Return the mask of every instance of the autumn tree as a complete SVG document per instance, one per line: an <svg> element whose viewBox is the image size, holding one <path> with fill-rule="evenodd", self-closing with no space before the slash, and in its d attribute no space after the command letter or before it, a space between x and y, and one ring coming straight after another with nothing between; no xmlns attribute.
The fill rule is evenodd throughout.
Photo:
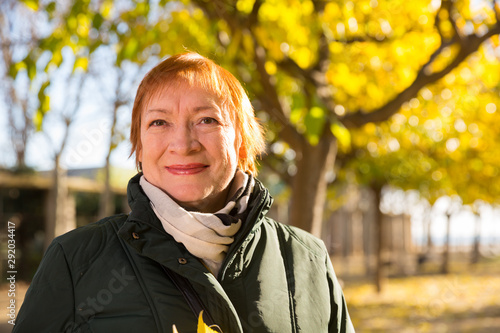
<svg viewBox="0 0 500 333"><path fill-rule="evenodd" d="M47 86L42 82L33 82L36 70L36 65L27 55L30 49L36 45L40 36L34 23L36 16L30 9L15 1L10 0L0 3L0 27L1 67L0 76L2 80L1 89L6 108L5 113L8 119L10 137L15 155L15 169L24 170L28 167L26 163L26 151L28 142L34 130L33 120L37 94L37 89L42 91ZM22 19L27 24L21 25L15 23Z"/></svg>
<svg viewBox="0 0 500 333"><path fill-rule="evenodd" d="M159 58L188 49L213 58L236 74L244 84L258 113L267 119L269 145L280 144L287 156L270 149L266 159L291 187L290 223L319 235L323 216L327 186L335 178L333 172L339 147L349 131L373 123L381 123L398 113L403 105L415 98L424 87L440 81L500 32L498 3L482 1L335 1L283 0L279 1L241 0L235 2L194 0L149 2L136 0L77 2L86 15L75 14L68 28L76 29L78 42L85 43L92 37L94 42L112 45L117 41L102 31L107 24L116 28L117 34L124 43L118 54L125 53L129 61L141 63L154 49ZM82 22L91 26L86 36L81 28Z"/></svg>
<svg viewBox="0 0 500 333"><path fill-rule="evenodd" d="M338 147L338 139L345 129L358 128L370 123L381 123L400 111L402 105L415 97L421 89L441 79L479 49L482 44L500 32L498 5L493 2L481 4L480 10L470 10L473 6L467 1L442 1L437 7L435 2L418 1L410 2L361 1L353 2L291 1L272 2L262 1L237 1L236 6L220 1L207 2L201 0L192 2L204 11L217 29L218 40L224 48L218 58L232 62L253 96L258 110L265 110L274 121L275 139L286 143L295 153L295 168L291 178L292 196L290 206L290 222L316 234L320 233L328 171L333 169Z"/></svg>
<svg viewBox="0 0 500 333"><path fill-rule="evenodd" d="M496 127L490 125L500 120L496 105L499 105L498 87L500 68L498 57L491 53L491 47L495 47L498 43L496 38L489 44L470 57L441 80L420 90L419 94L403 105L399 113L395 114L386 122L378 124L368 124L359 129L351 130L352 144L348 153L340 154L339 161L342 167L338 178L347 179L346 174L356 175L348 179L356 179L358 185L369 186L378 193L385 186L394 186L406 190L418 190L420 196L432 204L442 196L457 197L474 212L478 212L478 201L491 204L497 203L500 194L498 185L495 180L499 172L497 139L499 134ZM477 236L471 258L477 258L479 245ZM383 266L378 265L377 284L380 288ZM447 271L448 254L446 250L443 257L443 271ZM377 254L377 262L381 264L383 260L381 250ZM452 214L446 212L448 224ZM381 231L383 227L381 222L376 228ZM377 243L382 244L381 234Z"/></svg>

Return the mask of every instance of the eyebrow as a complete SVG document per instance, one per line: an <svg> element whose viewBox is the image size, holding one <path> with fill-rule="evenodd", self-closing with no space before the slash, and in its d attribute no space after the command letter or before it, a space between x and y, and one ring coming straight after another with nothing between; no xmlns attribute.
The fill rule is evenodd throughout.
<svg viewBox="0 0 500 333"><path fill-rule="evenodd" d="M201 112L206 110L210 110L219 111L219 108L211 105L208 105L204 106L200 106L193 108L194 112ZM159 108L152 108L154 109L149 109L145 110L145 114L151 113L153 112L157 112L166 113L172 112L167 109Z"/></svg>
<svg viewBox="0 0 500 333"><path fill-rule="evenodd" d="M144 111L145 113L146 114L154 112L158 112L165 113L169 112L168 110L164 109L160 109L154 108L156 109L148 109Z"/></svg>
<svg viewBox="0 0 500 333"><path fill-rule="evenodd" d="M210 110L219 111L219 108L211 105L205 105L207 106L203 106L195 107L194 110L195 112L199 112L207 110Z"/></svg>

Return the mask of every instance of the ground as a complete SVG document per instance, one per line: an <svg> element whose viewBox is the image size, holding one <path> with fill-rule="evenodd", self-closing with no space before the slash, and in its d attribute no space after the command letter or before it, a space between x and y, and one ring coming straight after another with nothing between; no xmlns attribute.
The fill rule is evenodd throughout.
<svg viewBox="0 0 500 333"><path fill-rule="evenodd" d="M381 294L377 294L373 285L366 281L362 282L353 282L345 281L344 291L352 321L357 332L387 332L410 333L417 332L446 333L464 333L468 332L481 333L500 332L500 264L497 260L477 266L464 266L454 268L451 274L444 275L436 274L428 274L417 276L388 279Z"/></svg>

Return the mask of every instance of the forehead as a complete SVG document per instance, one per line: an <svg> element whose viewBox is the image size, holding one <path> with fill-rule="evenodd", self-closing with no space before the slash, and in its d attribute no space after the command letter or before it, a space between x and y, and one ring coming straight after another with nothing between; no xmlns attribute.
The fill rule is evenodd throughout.
<svg viewBox="0 0 500 333"><path fill-rule="evenodd" d="M161 84L159 84L155 87L152 87L146 95L144 106L142 109L142 114L151 107L153 107L158 103L169 100L173 101L177 101L186 96L187 96L193 99L189 101L199 105L193 105L193 107L200 107L210 105L217 105L224 116L227 116L232 119L234 115L230 111L230 109L227 104L228 99L222 96L215 89L211 89L195 82L190 82L183 78L177 78Z"/></svg>

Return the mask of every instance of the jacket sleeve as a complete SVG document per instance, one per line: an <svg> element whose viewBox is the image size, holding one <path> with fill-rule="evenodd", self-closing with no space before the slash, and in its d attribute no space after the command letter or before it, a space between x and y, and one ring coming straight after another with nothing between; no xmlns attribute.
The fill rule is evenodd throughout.
<svg viewBox="0 0 500 333"><path fill-rule="evenodd" d="M326 263L327 267L327 276L329 285L331 301L331 316L329 324L329 328L328 332L333 333L333 332L344 333L354 333L355 331L349 315L345 299L340 285L336 276L329 256L327 255Z"/></svg>
<svg viewBox="0 0 500 333"><path fill-rule="evenodd" d="M67 260L61 245L54 240L47 250L28 290L21 308L18 314L12 333L52 332L71 332L74 324L74 302L72 276L69 269Z"/></svg>

